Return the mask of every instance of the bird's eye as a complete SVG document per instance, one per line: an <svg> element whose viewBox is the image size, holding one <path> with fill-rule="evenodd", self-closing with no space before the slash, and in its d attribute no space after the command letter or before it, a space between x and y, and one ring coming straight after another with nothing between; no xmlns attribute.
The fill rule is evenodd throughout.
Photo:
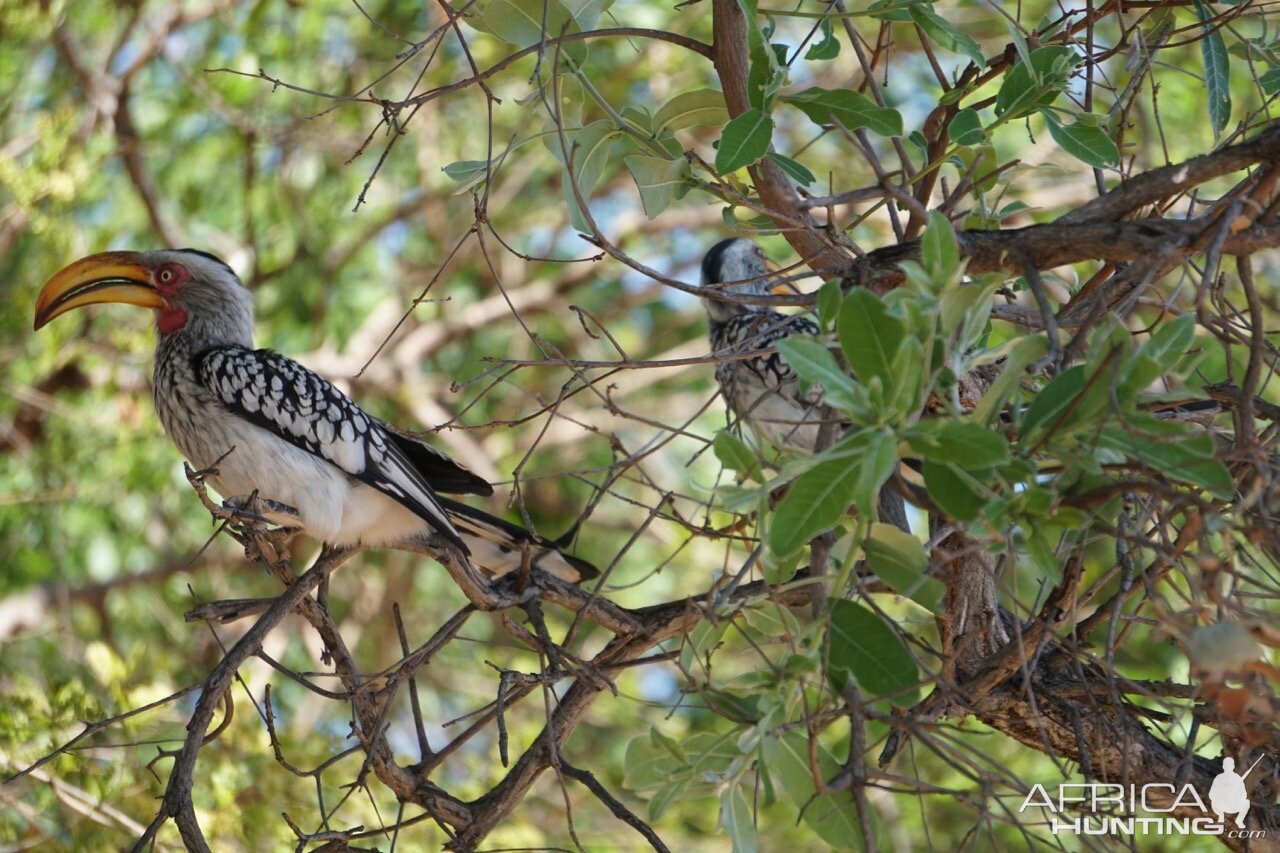
<svg viewBox="0 0 1280 853"><path fill-rule="evenodd" d="M159 271L159 279L161 283L167 284L172 282L175 276L174 272L170 269L166 268Z"/></svg>

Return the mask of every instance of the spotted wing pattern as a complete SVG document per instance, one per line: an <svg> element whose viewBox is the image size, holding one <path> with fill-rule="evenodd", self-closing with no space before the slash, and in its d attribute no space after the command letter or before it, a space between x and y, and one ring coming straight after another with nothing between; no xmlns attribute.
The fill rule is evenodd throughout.
<svg viewBox="0 0 1280 853"><path fill-rule="evenodd" d="M425 476L410 460L394 436L331 383L301 365L268 349L254 350L239 346L217 346L193 355L192 363L198 381L214 393L231 412L326 461L405 505L466 552L466 547Z"/></svg>

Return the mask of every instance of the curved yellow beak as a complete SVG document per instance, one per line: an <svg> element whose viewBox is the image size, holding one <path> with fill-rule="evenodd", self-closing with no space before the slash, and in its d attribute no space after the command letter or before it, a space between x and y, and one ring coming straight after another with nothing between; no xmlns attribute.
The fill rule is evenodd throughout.
<svg viewBox="0 0 1280 853"><path fill-rule="evenodd" d="M164 307L165 302L152 283L150 270L142 264L142 255L135 252L103 252L80 259L56 273L43 287L37 298L34 325L37 331L56 317L73 309L87 305L103 303L124 303L157 309Z"/></svg>

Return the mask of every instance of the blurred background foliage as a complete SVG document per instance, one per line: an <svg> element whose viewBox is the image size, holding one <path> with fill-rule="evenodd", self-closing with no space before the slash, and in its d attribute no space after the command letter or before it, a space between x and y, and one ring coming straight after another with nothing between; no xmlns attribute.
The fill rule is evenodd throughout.
<svg viewBox="0 0 1280 853"><path fill-rule="evenodd" d="M573 550L605 568L617 558L607 594L630 607L703 592L722 570L737 571L749 547L698 533L734 517L711 508L714 487L729 480L707 443L726 422L707 363L624 371L563 399L578 370L556 360L674 360L706 356L705 318L697 299L614 262L581 238L557 143L556 116L571 132L607 118L645 127L676 95L719 86L709 60L672 42L626 34L591 40L570 56L533 51L486 80L494 100L472 84L405 110L382 105L461 80L531 43L518 15L528 4L495 0L465 4L464 41L425 36L446 24L445 5L344 0L98 4L5 0L0 18L0 273L8 307L0 316L0 550L0 773L20 770L95 721L157 702L0 791L0 847L122 848L150 821L169 761L157 755L179 743L192 696L159 701L201 680L240 628L187 624L181 614L204 600L273 595L278 587L207 523L148 400L152 333L144 313L115 308L77 314L31 335L34 297L44 279L72 259L100 249L195 245L226 257L255 295L260 345L277 348L339 382L374 413L407 428L436 429L435 443L501 486L490 507L558 537L591 509ZM590 197L596 227L626 253L662 274L694 284L702 251L756 213L725 199L747 189L742 171L719 179L708 170L726 116L711 103L704 115L645 142L632 135L600 147ZM245 700L231 727L202 754L197 796L203 827L217 849L276 849L295 842L282 811L307 829L381 825L399 820L398 803L376 783L359 787L361 753L347 754L315 779L294 777L275 762L263 722ZM1191 7L1152 19L1106 62L1106 79L1086 104L1139 169L1210 151L1219 135L1206 117L1206 71ZM652 729L695 752L736 730L671 668L652 666L619 675L619 694L597 703L566 749L641 814L655 784L627 749ZM1049 219L1097 194L1094 171L1051 140L1040 118L999 122L987 111L980 143L958 150L942 171L956 185L974 157L1012 166L975 191L968 226L1022 225ZM413 644L466 603L441 570L403 554L369 553L336 574L331 598L351 647L370 672L400 658L391 605L399 603ZM910 751L911 774L967 797L873 792L875 838L896 849L1026 842L1017 788L992 789L931 753ZM966 36L928 53L904 25L879 84L904 123L903 146L938 102L933 61L950 73L976 54L997 57L1010 39L1010 20L990 4L931 3ZM428 736L444 741L495 694L496 666L536 671L538 659L505 635L495 617L477 620L419 676ZM270 682L282 749L292 764L309 770L351 746L344 706L317 698L255 661L241 672L254 697ZM826 4L804 3L765 16L789 63L788 91L854 85L861 76L850 52L812 46L836 40ZM1232 126L1252 115L1276 89L1273 21L1242 13L1223 34L1230 49ZM815 175L815 194L875 183L873 173L849 174L844 137L819 131L802 110L776 107L773 146ZM719 787L695 782L674 795L655 824L673 850L725 850ZM572 9L601 27L653 28L710 43L711 17L704 3L585 3ZM563 793L549 773L489 842L494 847L568 846ZM961 749L1007 769L1007 778L1048 781L1061 775L1054 763L971 721L951 729ZM478 796L501 775L493 737L478 738L457 754L435 781L457 794ZM761 677L748 644L785 636L787 614L756 611L749 631L722 633L721 679ZM697 155L666 159L682 192L644 200L625 159L655 143ZM761 850L814 843L796 804L767 796L756 821ZM589 849L635 846L638 840L581 790L574 790L574 829ZM266 653L298 672L324 672L318 640L297 623L271 637ZM1130 678L1185 676L1185 661L1162 636L1136 636ZM873 208L840 223L864 247L892 242L890 218ZM402 849L436 848L445 835L427 819L400 829ZM539 707L512 711L512 741L527 742L541 727ZM898 599L883 604L911 630L932 631L927 614ZM1023 32L1057 16L1059 3L1020 3ZM540 90L534 75L567 60L583 68ZM414 754L411 720L391 720L405 757ZM1226 376L1222 356L1211 353L1201 365L1206 381ZM1150 94L1128 99L1123 87L1140 67ZM785 240L759 236L775 260L793 262ZM843 757L849 744L833 734L826 748ZM1076 273L1062 270L1053 285L1071 290ZM851 18L872 39L877 18ZM1120 41L1111 18L1097 37ZM996 323L995 339L1021 333Z"/></svg>

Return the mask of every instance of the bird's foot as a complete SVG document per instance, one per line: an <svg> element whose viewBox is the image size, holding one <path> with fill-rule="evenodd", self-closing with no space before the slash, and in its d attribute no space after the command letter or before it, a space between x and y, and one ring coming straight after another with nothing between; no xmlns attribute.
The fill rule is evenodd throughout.
<svg viewBox="0 0 1280 853"><path fill-rule="evenodd" d="M297 528L282 527L266 530L261 530L243 540L246 558L250 560L262 562L269 566L287 565L291 559L290 543L300 530Z"/></svg>
<svg viewBox="0 0 1280 853"><path fill-rule="evenodd" d="M245 496L235 496L224 500L221 505L211 508L214 517L224 519L235 528L238 540L244 545L246 558L255 561L260 561L270 566L286 565L291 558L290 541L302 528L300 515L296 508L273 500L259 497L256 492ZM281 523L289 520L296 520L297 524ZM281 526L271 527L272 523Z"/></svg>
<svg viewBox="0 0 1280 853"><path fill-rule="evenodd" d="M302 521L299 511L292 506L273 500L259 497L256 492L243 496L237 496L225 499L222 504L223 517L238 521L244 521L261 525L275 524L284 529L302 528Z"/></svg>

